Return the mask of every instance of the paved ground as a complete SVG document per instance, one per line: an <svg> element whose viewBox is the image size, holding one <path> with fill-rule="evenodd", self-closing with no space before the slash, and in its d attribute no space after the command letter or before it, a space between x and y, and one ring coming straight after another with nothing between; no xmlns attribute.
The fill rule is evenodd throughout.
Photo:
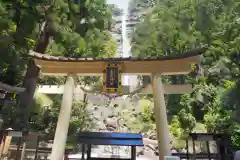
<svg viewBox="0 0 240 160"><path fill-rule="evenodd" d="M145 154L138 157L137 156L137 160L159 160L157 155L156 157L153 152L145 152Z"/></svg>
<svg viewBox="0 0 240 160"><path fill-rule="evenodd" d="M143 155L138 156L136 159L137 160L158 160L158 156L155 156L153 152L149 151L150 152L145 152L145 154ZM81 158L81 153L79 153L75 154L69 155L69 158L72 159L80 160ZM97 157L98 154L97 153L93 153L93 151L91 156L93 157ZM103 157L108 157L107 155Z"/></svg>

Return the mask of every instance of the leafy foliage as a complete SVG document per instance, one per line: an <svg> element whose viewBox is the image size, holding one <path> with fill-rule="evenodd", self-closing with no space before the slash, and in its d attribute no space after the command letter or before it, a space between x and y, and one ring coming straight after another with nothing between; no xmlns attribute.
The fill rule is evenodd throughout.
<svg viewBox="0 0 240 160"><path fill-rule="evenodd" d="M51 0L29 1L15 0L17 1L0 1L0 50L1 54L0 65L0 76L1 82L16 86L22 86L26 79L24 76L29 62L27 57L29 50L36 50L41 53L55 56L68 57L111 57L115 55L116 51L116 45L111 36L109 30L111 27L113 9L106 4L105 0L94 0L90 2L89 0ZM13 124L6 120L14 116L16 118L15 125L18 128L27 127L25 122L28 118L32 109L34 112L44 110L44 106L42 100L43 95L35 95L35 100L33 104L29 106L23 106L25 109L14 106L4 109L1 113L10 113L5 119L7 127ZM48 136L52 137L56 126L56 121L59 110L60 102L54 101L49 110L42 111L36 124L31 124L29 129L33 130L42 131L51 134ZM84 107L86 104L78 104L74 103L73 117L70 127L69 135L71 136L78 132L84 126L85 122L84 116L88 115ZM65 77L46 76L44 77L40 75L40 79L38 79L38 84L42 85L46 84L53 85L59 84L60 85L65 83ZM78 83L85 84L83 85L101 82L101 78L89 77L78 77ZM27 83L27 86L35 86L33 85ZM46 95L44 102L46 104ZM25 117L23 121L22 117Z"/></svg>
<svg viewBox="0 0 240 160"><path fill-rule="evenodd" d="M183 132L181 127L180 124L179 120L177 116L173 116L170 126L170 132L172 133L173 137L177 137L177 138L181 137Z"/></svg>
<svg viewBox="0 0 240 160"><path fill-rule="evenodd" d="M145 19L137 25L132 36L132 53L136 56L142 57L159 55L161 56L178 54L191 49L208 46L207 50L203 55L201 61L201 66L202 70L201 74L196 77L185 76L180 83L192 83L194 87L193 93L184 95L180 97L176 95L167 96L168 114L173 115L178 114L172 118L175 124L169 129L179 131L173 127L179 125L183 128L185 132L191 132L203 125L201 128L206 128L210 132L216 132L227 133L233 136L235 145L239 145L237 138L236 130L239 126L238 116L239 102L237 97L239 92L239 76L240 72L239 55L240 50L239 45L240 31L236 28L240 27L239 19L240 11L240 3L236 0L225 1L223 0L205 0L201 1L193 0L183 0L177 1L163 0L157 1L158 3L151 6L151 10L144 10L141 6L151 2L150 0L145 1L139 0L132 0L131 6L135 6L130 9L132 12L145 11L146 15ZM176 84L176 77L165 77L168 83ZM140 6L133 5L140 3Z"/></svg>
<svg viewBox="0 0 240 160"><path fill-rule="evenodd" d="M41 111L40 112L39 118L36 120L35 124L32 125L32 129L36 131L40 131L46 134L48 139L53 139L56 127L61 105L61 96L57 95L51 98L55 101L53 101L53 104L43 107ZM69 139L68 137L69 142L74 143L77 135L80 131L85 130L91 130L94 125L94 124L90 118L89 114L86 108L86 104L82 102L78 101L75 101L74 103L73 101L72 112L69 127L68 133Z"/></svg>
<svg viewBox="0 0 240 160"><path fill-rule="evenodd" d="M46 53L56 56L75 57L99 57L114 56L116 51L116 44L112 39L108 30L111 25L112 17L111 8L107 6L104 0L98 0L89 2L88 0L82 1L55 0L55 1L48 0L44 1L16 1L16 3L12 3L7 1L1 1L0 4L0 27L0 34L1 38L0 43L0 48L3 58L1 58L1 70L0 74L2 83L3 81L11 85L21 85L24 71L27 63L26 58L29 50L34 48L38 39L39 32L45 19L50 19L51 23L51 40L47 48Z"/></svg>

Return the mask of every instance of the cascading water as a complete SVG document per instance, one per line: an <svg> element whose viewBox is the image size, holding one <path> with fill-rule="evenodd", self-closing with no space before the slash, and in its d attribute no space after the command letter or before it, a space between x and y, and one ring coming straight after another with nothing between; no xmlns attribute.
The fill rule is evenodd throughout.
<svg viewBox="0 0 240 160"><path fill-rule="evenodd" d="M131 51L131 47L130 40L128 36L127 24L128 14L128 8L129 0L126 0L126 5L123 6L123 10L122 23L122 50L123 48L122 54L123 52L122 57L127 57L132 56ZM128 85L133 86L133 87L137 85L137 76L132 76L126 75L122 77L122 84L124 85Z"/></svg>
<svg viewBox="0 0 240 160"><path fill-rule="evenodd" d="M122 54L123 52L122 56L124 57L128 57L130 56L130 52L131 48L129 40L127 36L127 32L126 28L127 28L126 24L127 18L127 12L128 14L127 10L129 9L125 8L123 9L122 24L122 50L123 48ZM127 75L126 75L122 77L122 84L125 85L130 85L130 77Z"/></svg>

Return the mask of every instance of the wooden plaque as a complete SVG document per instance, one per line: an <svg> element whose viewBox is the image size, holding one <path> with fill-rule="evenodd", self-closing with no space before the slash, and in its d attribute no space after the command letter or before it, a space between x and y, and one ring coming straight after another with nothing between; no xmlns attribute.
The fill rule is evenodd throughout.
<svg viewBox="0 0 240 160"><path fill-rule="evenodd" d="M104 92L109 93L120 93L121 91L121 68L120 64L112 63L108 63L110 64L106 64L104 68L104 85L103 83L104 87Z"/></svg>

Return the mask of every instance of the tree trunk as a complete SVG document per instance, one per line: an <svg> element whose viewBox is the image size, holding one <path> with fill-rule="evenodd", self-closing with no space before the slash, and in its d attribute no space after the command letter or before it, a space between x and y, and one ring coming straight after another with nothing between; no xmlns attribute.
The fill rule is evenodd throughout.
<svg viewBox="0 0 240 160"><path fill-rule="evenodd" d="M29 129L29 122L28 124L29 119L30 111L29 113L29 108L32 104L37 84L37 80L39 73L40 69L36 66L35 61L30 59L28 63L28 68L24 79L23 86L26 90L20 94L19 99L19 103L20 115L19 120L21 121L17 121L14 127L20 130L25 131ZM48 19L44 22L43 22L38 41L36 45L35 50L36 52L44 54L49 43L50 35L50 25L51 27L49 19ZM24 141L23 143L23 147L21 155L21 159L24 159L25 150L26 146L26 142Z"/></svg>
<svg viewBox="0 0 240 160"><path fill-rule="evenodd" d="M17 127L17 128L22 130L23 129L28 129L29 109L30 105L32 104L36 86L37 86L37 78L39 74L40 69L36 66L34 61L33 60L29 60L28 64L28 68L24 79L23 87L27 89L19 95L19 105L21 113L20 118L20 125L18 122ZM50 35L50 26L48 21L45 21L42 25L42 27L39 38L38 42L37 42L35 50L36 52L44 54L49 43Z"/></svg>

